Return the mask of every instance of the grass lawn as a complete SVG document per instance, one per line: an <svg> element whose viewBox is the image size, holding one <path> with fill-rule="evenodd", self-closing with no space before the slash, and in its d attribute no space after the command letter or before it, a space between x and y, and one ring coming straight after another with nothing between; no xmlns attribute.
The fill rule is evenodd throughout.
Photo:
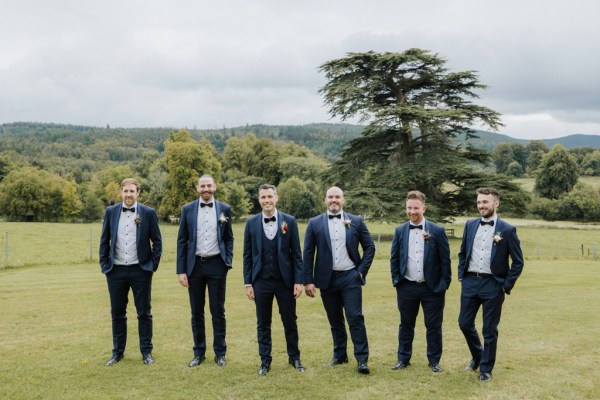
<svg viewBox="0 0 600 400"><path fill-rule="evenodd" d="M576 248L582 242L587 247L600 238L599 230L559 229L527 225L518 227L526 258L525 269L515 289L505 302L499 332L498 356L493 380L485 385L479 382L476 375L461 371L471 357L457 324L460 285L456 280L456 254L461 240L451 239L454 280L447 295L445 311L443 373L435 375L426 367L424 326L420 318L416 328L412 364L407 370L393 371L389 368L395 363L399 316L389 274L389 242L382 242L364 289L364 310L370 345L370 376L362 376L356 373L356 362L332 368L322 366L332 355L332 339L320 298L311 299L303 295L298 302L298 320L302 360L308 371L299 374L288 365L282 328L275 311L273 325L274 358L270 374L263 378L256 374L259 365L254 305L245 297L241 270L243 225L236 225L234 267L229 275L226 308L228 327L228 366L216 367L209 350L207 362L194 370L186 367L193 354L187 291L178 285L175 273L176 226L163 225L164 258L153 282L154 339L156 364L144 367L139 352L134 306L130 300L129 342L124 360L112 368L103 367L112 349L108 291L97 261L97 239L93 246L93 261L88 261L90 225L44 224L3 224L2 230L9 232L10 260L22 260L0 270L0 399L295 399L300 398L323 399L419 399L440 397L446 399L600 399L600 349L597 339L600 335L600 260L580 256L577 251L560 253L560 247ZM538 243L545 241L560 244L558 257L551 252L538 258ZM390 233L395 226L372 224L371 232ZM91 225L93 239L99 236L100 225ZM207 310L207 335L211 337L210 315ZM0 266L5 261L3 239ZM457 224L457 237L463 233Z"/></svg>

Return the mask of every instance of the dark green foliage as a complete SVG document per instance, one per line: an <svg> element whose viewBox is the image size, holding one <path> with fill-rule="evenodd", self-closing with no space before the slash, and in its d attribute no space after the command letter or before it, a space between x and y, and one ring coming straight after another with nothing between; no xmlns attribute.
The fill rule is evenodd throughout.
<svg viewBox="0 0 600 400"><path fill-rule="evenodd" d="M404 196L409 189L422 190L428 197L428 214L434 219L446 219L469 210L475 196L474 188L493 184L520 192L519 188L510 185L506 177L496 177L473 171L476 165L484 166L491 159L488 152L466 145L458 144L454 141L460 137L467 141L476 135L471 126L484 124L495 130L501 125L498 113L488 108L474 104L469 100L478 97L475 90L485 89L473 71L449 72L445 66L446 61L437 55L421 49L412 49L399 53L350 53L344 58L327 62L320 67L329 82L320 90L332 115L344 119L357 118L368 123L361 136L351 141L345 147L340 160L334 163L326 175L326 183L339 185L344 189L353 211L374 218L387 220L403 218Z"/></svg>
<svg viewBox="0 0 600 400"><path fill-rule="evenodd" d="M579 175L579 167L574 156L561 145L555 145L550 152L543 157L535 181L535 192L541 197L551 199L557 199L562 195L570 191L576 185Z"/></svg>

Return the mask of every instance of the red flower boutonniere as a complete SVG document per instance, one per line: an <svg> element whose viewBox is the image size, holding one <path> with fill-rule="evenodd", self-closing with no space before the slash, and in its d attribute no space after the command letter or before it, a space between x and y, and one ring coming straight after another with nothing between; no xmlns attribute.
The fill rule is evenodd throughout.
<svg viewBox="0 0 600 400"><path fill-rule="evenodd" d="M140 226L142 220L140 216L141 215L136 215L135 219L134 220L135 224L136 222L137 227L141 227Z"/></svg>
<svg viewBox="0 0 600 400"><path fill-rule="evenodd" d="M282 234L286 234L287 233L289 229L288 224L284 221L283 223L282 221L281 228L281 232Z"/></svg>
<svg viewBox="0 0 600 400"><path fill-rule="evenodd" d="M427 231L423 231L423 237L425 241L427 241L431 238L431 234Z"/></svg>

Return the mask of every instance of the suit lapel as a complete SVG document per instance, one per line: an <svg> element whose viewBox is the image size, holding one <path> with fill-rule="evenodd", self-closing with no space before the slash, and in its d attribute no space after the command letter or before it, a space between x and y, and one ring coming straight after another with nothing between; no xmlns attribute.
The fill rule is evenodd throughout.
<svg viewBox="0 0 600 400"><path fill-rule="evenodd" d="M221 203L215 200L214 202L215 204L216 219L217 243L221 243L221 232L220 228L221 224L219 220L219 217L221 213Z"/></svg>
<svg viewBox="0 0 600 400"><path fill-rule="evenodd" d="M262 213L258 213L255 224L255 230L257 241L256 239L257 247L257 251L260 252L262 251L262 238L263 234L262 219Z"/></svg>
<svg viewBox="0 0 600 400"><path fill-rule="evenodd" d="M404 226L402 230L402 245L401 274L403 277L406 272L408 260L409 247L410 235L410 229L408 221Z"/></svg>
<svg viewBox="0 0 600 400"><path fill-rule="evenodd" d="M477 232L477 229L479 225L479 219L474 219L468 228L470 232L469 233L469 240L467 250L467 260L470 260L473 247L474 243L475 236Z"/></svg>
<svg viewBox="0 0 600 400"><path fill-rule="evenodd" d="M120 216L122 212L122 205L121 205L113 207L111 218L111 224L113 228L111 232L111 241L113 247L116 243L118 231L119 221Z"/></svg>
<svg viewBox="0 0 600 400"><path fill-rule="evenodd" d="M324 213L322 217L322 227L324 236L326 243L326 245L329 250L330 254L333 254L331 243L330 233L329 232L328 217L327 213Z"/></svg>
<svg viewBox="0 0 600 400"><path fill-rule="evenodd" d="M423 238L424 246L423 265L424 270L425 269L427 265L426 261L429 254L429 251L430 247L429 240L425 240L424 236ZM429 228L428 230L429 222L425 220L423 228L423 233L428 232L430 232Z"/></svg>
<svg viewBox="0 0 600 400"><path fill-rule="evenodd" d="M495 232L502 232L503 230L503 223L499 218L496 219L496 224L495 228L492 233L493 237L495 234ZM494 242L492 245L491 256L490 261L494 259L496 253L497 247L497 246Z"/></svg>

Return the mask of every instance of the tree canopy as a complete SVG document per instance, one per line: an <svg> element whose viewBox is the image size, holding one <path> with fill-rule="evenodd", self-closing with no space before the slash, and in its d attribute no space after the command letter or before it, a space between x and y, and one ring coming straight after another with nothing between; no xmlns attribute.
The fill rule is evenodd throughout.
<svg viewBox="0 0 600 400"><path fill-rule="evenodd" d="M399 53L349 53L347 57L327 62L320 67L328 81L320 90L331 115L347 120L356 118L367 124L361 136L349 142L342 152L341 159L333 164L326 174L327 183L339 185L346 190L346 196L356 212L376 218L400 217L404 212L404 194L410 189L419 189L428 196L429 215L443 219L463 213L472 207L474 191L477 187L491 185L513 192L508 196L513 202L504 200L505 208L520 209L528 197L505 177L495 177L476 170L477 165L483 166L490 161L490 154L471 146L457 144L452 140L463 134L466 139L474 137L473 126L486 126L495 131L501 125L498 112L470 101L478 98L476 91L486 89L474 71L450 72L445 66L446 60L423 49L410 49Z"/></svg>

